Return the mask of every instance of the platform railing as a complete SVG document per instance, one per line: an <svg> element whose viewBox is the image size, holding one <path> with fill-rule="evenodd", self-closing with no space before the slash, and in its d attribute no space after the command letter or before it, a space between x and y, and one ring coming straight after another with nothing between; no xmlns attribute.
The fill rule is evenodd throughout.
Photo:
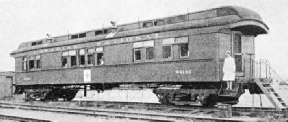
<svg viewBox="0 0 288 122"><path fill-rule="evenodd" d="M265 65L267 70L266 71L266 77L267 75L267 71L269 74L268 73L270 79L271 77L273 81L275 83L286 83L284 79L278 74L277 73L271 66L269 60L261 59L260 58L260 62Z"/></svg>
<svg viewBox="0 0 288 122"><path fill-rule="evenodd" d="M272 82L275 83L285 84L286 83L284 79L280 76L277 73L271 66L269 60L263 59L256 60L251 58L245 58L244 61L244 73L246 78L267 78L272 79Z"/></svg>

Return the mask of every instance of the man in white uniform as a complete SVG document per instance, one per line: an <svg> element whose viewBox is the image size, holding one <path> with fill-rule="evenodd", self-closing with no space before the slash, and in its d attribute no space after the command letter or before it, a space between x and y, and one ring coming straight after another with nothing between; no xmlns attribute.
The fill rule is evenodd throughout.
<svg viewBox="0 0 288 122"><path fill-rule="evenodd" d="M235 65L235 61L233 57L231 57L231 53L230 51L226 51L226 57L224 62L223 71L224 75L223 77L223 81L227 81L227 86L226 90L232 90L232 81L236 80L235 79L235 71L236 69Z"/></svg>

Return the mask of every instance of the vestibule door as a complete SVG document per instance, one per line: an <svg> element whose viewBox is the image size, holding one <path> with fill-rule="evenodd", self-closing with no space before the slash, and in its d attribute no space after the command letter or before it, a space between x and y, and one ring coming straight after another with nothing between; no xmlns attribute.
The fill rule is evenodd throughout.
<svg viewBox="0 0 288 122"><path fill-rule="evenodd" d="M243 59L242 46L242 34L240 33L235 32L234 34L233 32L232 44L233 56L235 60L236 70L236 72L238 75L243 74L243 62L242 64Z"/></svg>

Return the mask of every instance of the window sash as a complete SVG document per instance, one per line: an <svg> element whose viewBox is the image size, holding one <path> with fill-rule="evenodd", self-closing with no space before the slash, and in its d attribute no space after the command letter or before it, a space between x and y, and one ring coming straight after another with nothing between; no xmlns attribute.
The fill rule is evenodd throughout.
<svg viewBox="0 0 288 122"><path fill-rule="evenodd" d="M150 60L154 59L154 47L150 47L146 48L146 60Z"/></svg>
<svg viewBox="0 0 288 122"><path fill-rule="evenodd" d="M90 53L94 53L95 51L95 49L93 48L89 49L87 49L87 52Z"/></svg>
<svg viewBox="0 0 288 122"><path fill-rule="evenodd" d="M156 20L158 21L154 21L154 25L157 26L164 25L164 21L162 20Z"/></svg>
<svg viewBox="0 0 288 122"><path fill-rule="evenodd" d="M172 56L172 46L164 46L162 47L163 51L162 50L163 54L163 58L165 59L173 57Z"/></svg>
<svg viewBox="0 0 288 122"><path fill-rule="evenodd" d="M76 56L71 56L71 67L76 66L77 66L76 60Z"/></svg>
<svg viewBox="0 0 288 122"><path fill-rule="evenodd" d="M177 44L182 43L188 43L188 37L180 37L176 38L176 43L179 43Z"/></svg>
<svg viewBox="0 0 288 122"><path fill-rule="evenodd" d="M31 56L30 55L29 60L34 60L35 58L35 56Z"/></svg>
<svg viewBox="0 0 288 122"><path fill-rule="evenodd" d="M68 53L70 52L66 51L62 53L62 56L68 56L70 54Z"/></svg>
<svg viewBox="0 0 288 122"><path fill-rule="evenodd" d="M137 42L133 43L133 48L138 48L143 46L143 42Z"/></svg>
<svg viewBox="0 0 288 122"><path fill-rule="evenodd" d="M34 70L35 69L35 65L34 60L29 60L29 70Z"/></svg>
<svg viewBox="0 0 288 122"><path fill-rule="evenodd" d="M37 54L36 59L40 59L40 55L38 55Z"/></svg>
<svg viewBox="0 0 288 122"><path fill-rule="evenodd" d="M62 64L62 67L67 68L68 66L68 57L62 57L62 62L61 60Z"/></svg>
<svg viewBox="0 0 288 122"><path fill-rule="evenodd" d="M103 52L103 47L97 47L96 50L96 52Z"/></svg>
<svg viewBox="0 0 288 122"><path fill-rule="evenodd" d="M69 50L69 55L72 56L76 56L76 50L71 50L70 52Z"/></svg>
<svg viewBox="0 0 288 122"><path fill-rule="evenodd" d="M79 58L79 64L81 65L85 65L85 55L80 55Z"/></svg>
<svg viewBox="0 0 288 122"><path fill-rule="evenodd" d="M22 71L27 71L27 59L28 58L24 57L22 59Z"/></svg>
<svg viewBox="0 0 288 122"><path fill-rule="evenodd" d="M88 59L87 64L90 65L94 65L94 54L89 54L87 55Z"/></svg>
<svg viewBox="0 0 288 122"><path fill-rule="evenodd" d="M175 42L175 38L166 38L168 39L163 39L162 44L165 45L170 44L174 44Z"/></svg>
<svg viewBox="0 0 288 122"><path fill-rule="evenodd" d="M27 71L27 62L25 61L26 62L22 62L22 71Z"/></svg>
<svg viewBox="0 0 288 122"><path fill-rule="evenodd" d="M40 69L41 67L41 62L38 58L38 60L36 60L36 69Z"/></svg>
<svg viewBox="0 0 288 122"><path fill-rule="evenodd" d="M180 49L180 57L188 57L189 55L189 47L188 43L183 43L179 45Z"/></svg>
<svg viewBox="0 0 288 122"><path fill-rule="evenodd" d="M133 43L133 48L137 48L146 47L154 47L154 40L152 40L148 41L138 42Z"/></svg>
<svg viewBox="0 0 288 122"><path fill-rule="evenodd" d="M141 49L134 49L133 54L134 52L134 61L141 61Z"/></svg>
<svg viewBox="0 0 288 122"><path fill-rule="evenodd" d="M85 55L85 50L84 49L80 49L79 51L79 55Z"/></svg>
<svg viewBox="0 0 288 122"><path fill-rule="evenodd" d="M150 40L152 41L144 41L143 44L144 47L154 47L154 41Z"/></svg>
<svg viewBox="0 0 288 122"><path fill-rule="evenodd" d="M241 53L242 51L241 46L242 48L242 44L240 43L242 43L242 39L240 38L242 38L240 34L239 33L235 33L237 34L234 34L234 43L233 41L234 45L234 48L233 46L234 50L234 53Z"/></svg>
<svg viewBox="0 0 288 122"><path fill-rule="evenodd" d="M97 65L103 65L104 63L104 53L97 53Z"/></svg>

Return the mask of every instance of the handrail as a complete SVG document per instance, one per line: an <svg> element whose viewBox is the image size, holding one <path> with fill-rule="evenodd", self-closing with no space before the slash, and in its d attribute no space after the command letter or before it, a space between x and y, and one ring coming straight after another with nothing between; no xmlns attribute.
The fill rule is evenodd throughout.
<svg viewBox="0 0 288 122"><path fill-rule="evenodd" d="M269 72L271 77L271 72L270 71L273 71L275 75L279 78L280 78L281 82L282 82L286 83L284 79L276 73L276 72L270 65L269 60L261 59L263 60L260 59L261 62L262 60L264 64L265 63L267 67L269 67ZM264 61L265 61L266 62L264 62Z"/></svg>
<svg viewBox="0 0 288 122"><path fill-rule="evenodd" d="M286 83L284 79L276 73L276 72L271 66L269 60L263 59L256 60L252 58L251 59L251 55L250 58L245 58L244 61L244 68L244 74L250 73L246 76L244 77L255 78L270 78L274 80L272 80L273 82L276 78L277 79L276 81L280 81L280 83ZM245 66L249 65L249 68L248 68ZM246 64L247 63L249 64Z"/></svg>

